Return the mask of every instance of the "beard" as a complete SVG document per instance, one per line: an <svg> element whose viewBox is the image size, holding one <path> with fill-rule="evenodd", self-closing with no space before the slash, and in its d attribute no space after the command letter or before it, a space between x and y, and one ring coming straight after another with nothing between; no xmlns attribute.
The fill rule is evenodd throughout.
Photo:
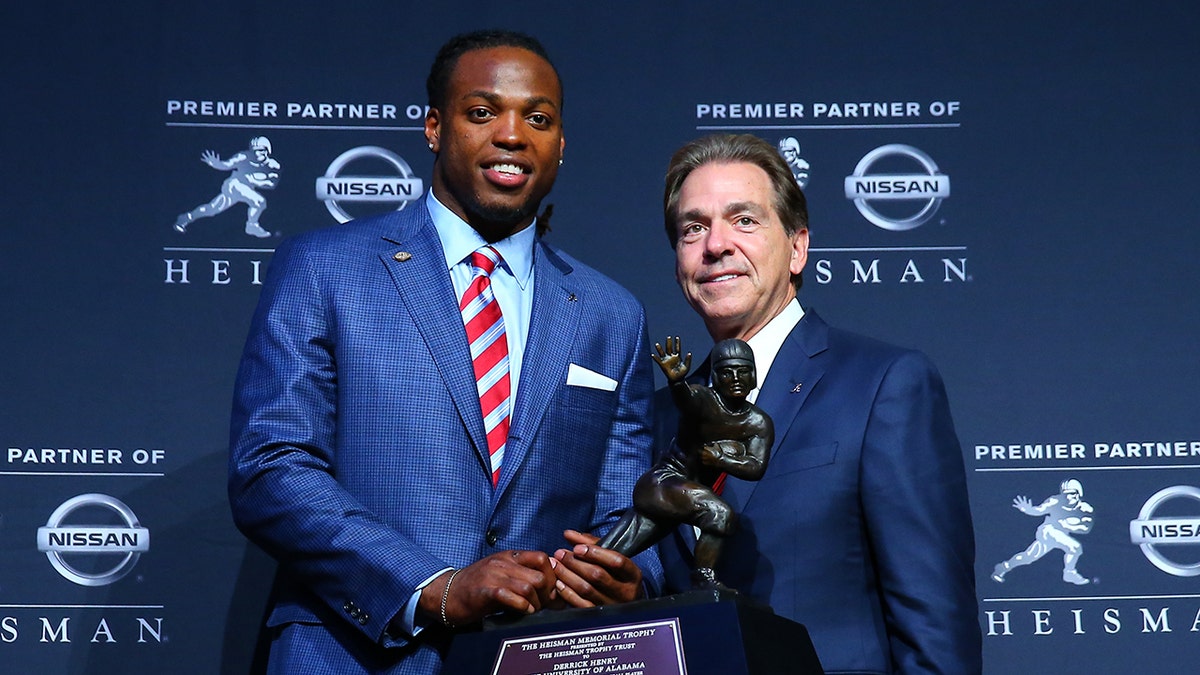
<svg viewBox="0 0 1200 675"><path fill-rule="evenodd" d="M473 194L471 199L462 205L469 216L468 223L490 241L498 241L518 231L518 225L534 218L541 200L529 199L518 205L486 204L476 198Z"/></svg>
<svg viewBox="0 0 1200 675"><path fill-rule="evenodd" d="M513 227L522 221L535 215L537 204L532 202L527 202L517 206L488 205L479 203L471 204L467 206L472 214L472 220L478 220L490 226L503 227Z"/></svg>

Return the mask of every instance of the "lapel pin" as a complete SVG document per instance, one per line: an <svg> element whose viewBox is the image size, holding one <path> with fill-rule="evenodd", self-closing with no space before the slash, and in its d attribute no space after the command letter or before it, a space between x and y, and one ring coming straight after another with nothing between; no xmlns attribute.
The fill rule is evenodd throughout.
<svg viewBox="0 0 1200 675"><path fill-rule="evenodd" d="M569 293L567 300L570 302L576 302L577 300L577 296L573 293Z"/></svg>
<svg viewBox="0 0 1200 675"><path fill-rule="evenodd" d="M800 393L803 385L803 383L798 383L791 389L791 393Z"/></svg>
<svg viewBox="0 0 1200 675"><path fill-rule="evenodd" d="M412 257L411 253L405 251L401 251L394 254L393 258L398 262L405 262L409 261Z"/></svg>

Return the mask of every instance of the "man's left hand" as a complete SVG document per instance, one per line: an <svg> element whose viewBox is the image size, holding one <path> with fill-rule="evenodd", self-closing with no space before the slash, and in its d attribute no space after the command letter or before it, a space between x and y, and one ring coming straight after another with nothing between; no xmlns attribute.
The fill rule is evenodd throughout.
<svg viewBox="0 0 1200 675"><path fill-rule="evenodd" d="M558 549L551 560L558 581L556 585L560 597L573 607L588 607L632 601L643 595L641 570L630 558L611 550L597 546L598 537L573 530L565 530L564 535L568 542L574 544L572 549Z"/></svg>

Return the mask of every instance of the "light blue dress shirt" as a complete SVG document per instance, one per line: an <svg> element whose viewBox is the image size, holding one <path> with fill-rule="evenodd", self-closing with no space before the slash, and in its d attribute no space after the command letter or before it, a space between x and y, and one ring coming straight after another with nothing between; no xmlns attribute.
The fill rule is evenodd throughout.
<svg viewBox="0 0 1200 675"><path fill-rule="evenodd" d="M510 402L515 400L531 316L534 283L533 272L534 245L536 238L536 220L530 226L492 245L500 254L503 260L491 277L492 289L503 315L508 346L510 374ZM430 190L425 200L439 237L457 298L461 299L472 278L471 254L488 243L473 228L439 201Z"/></svg>

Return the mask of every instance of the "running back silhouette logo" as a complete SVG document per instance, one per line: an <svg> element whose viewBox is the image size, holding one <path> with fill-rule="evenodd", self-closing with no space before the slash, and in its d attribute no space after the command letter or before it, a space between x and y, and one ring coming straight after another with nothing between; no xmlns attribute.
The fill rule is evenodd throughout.
<svg viewBox="0 0 1200 675"><path fill-rule="evenodd" d="M178 216L173 227L179 233L186 233L195 221L222 213L238 203L247 204L247 213L244 231L248 235L259 238L271 237L272 233L260 226L260 219L267 206L267 200L260 191L274 189L279 184L281 164L272 157L272 145L265 136L258 136L251 139L247 150L238 152L223 161L213 150L204 150L200 160L215 170L231 173L223 183L219 193L208 202Z"/></svg>
<svg viewBox="0 0 1200 675"><path fill-rule="evenodd" d="M798 185L802 189L806 188L809 181L810 163L800 155L801 149L798 140L793 137L785 137L780 140L777 145L780 153L787 163Z"/></svg>
<svg viewBox="0 0 1200 675"><path fill-rule="evenodd" d="M1093 526L1093 507L1083 500L1083 487L1079 480L1069 479L1061 482L1059 493L1046 498L1042 503L1036 506L1025 496L1017 496L1013 501L1013 507L1027 515L1044 518L1036 531L1034 540L1027 548L995 566L991 578L998 583L1005 582L1005 575L1015 568L1031 564L1056 549L1063 551L1063 566L1062 577L1064 582L1079 585L1091 583L1089 579L1079 574L1076 568L1079 559L1083 552L1083 545L1074 537L1089 533Z"/></svg>

